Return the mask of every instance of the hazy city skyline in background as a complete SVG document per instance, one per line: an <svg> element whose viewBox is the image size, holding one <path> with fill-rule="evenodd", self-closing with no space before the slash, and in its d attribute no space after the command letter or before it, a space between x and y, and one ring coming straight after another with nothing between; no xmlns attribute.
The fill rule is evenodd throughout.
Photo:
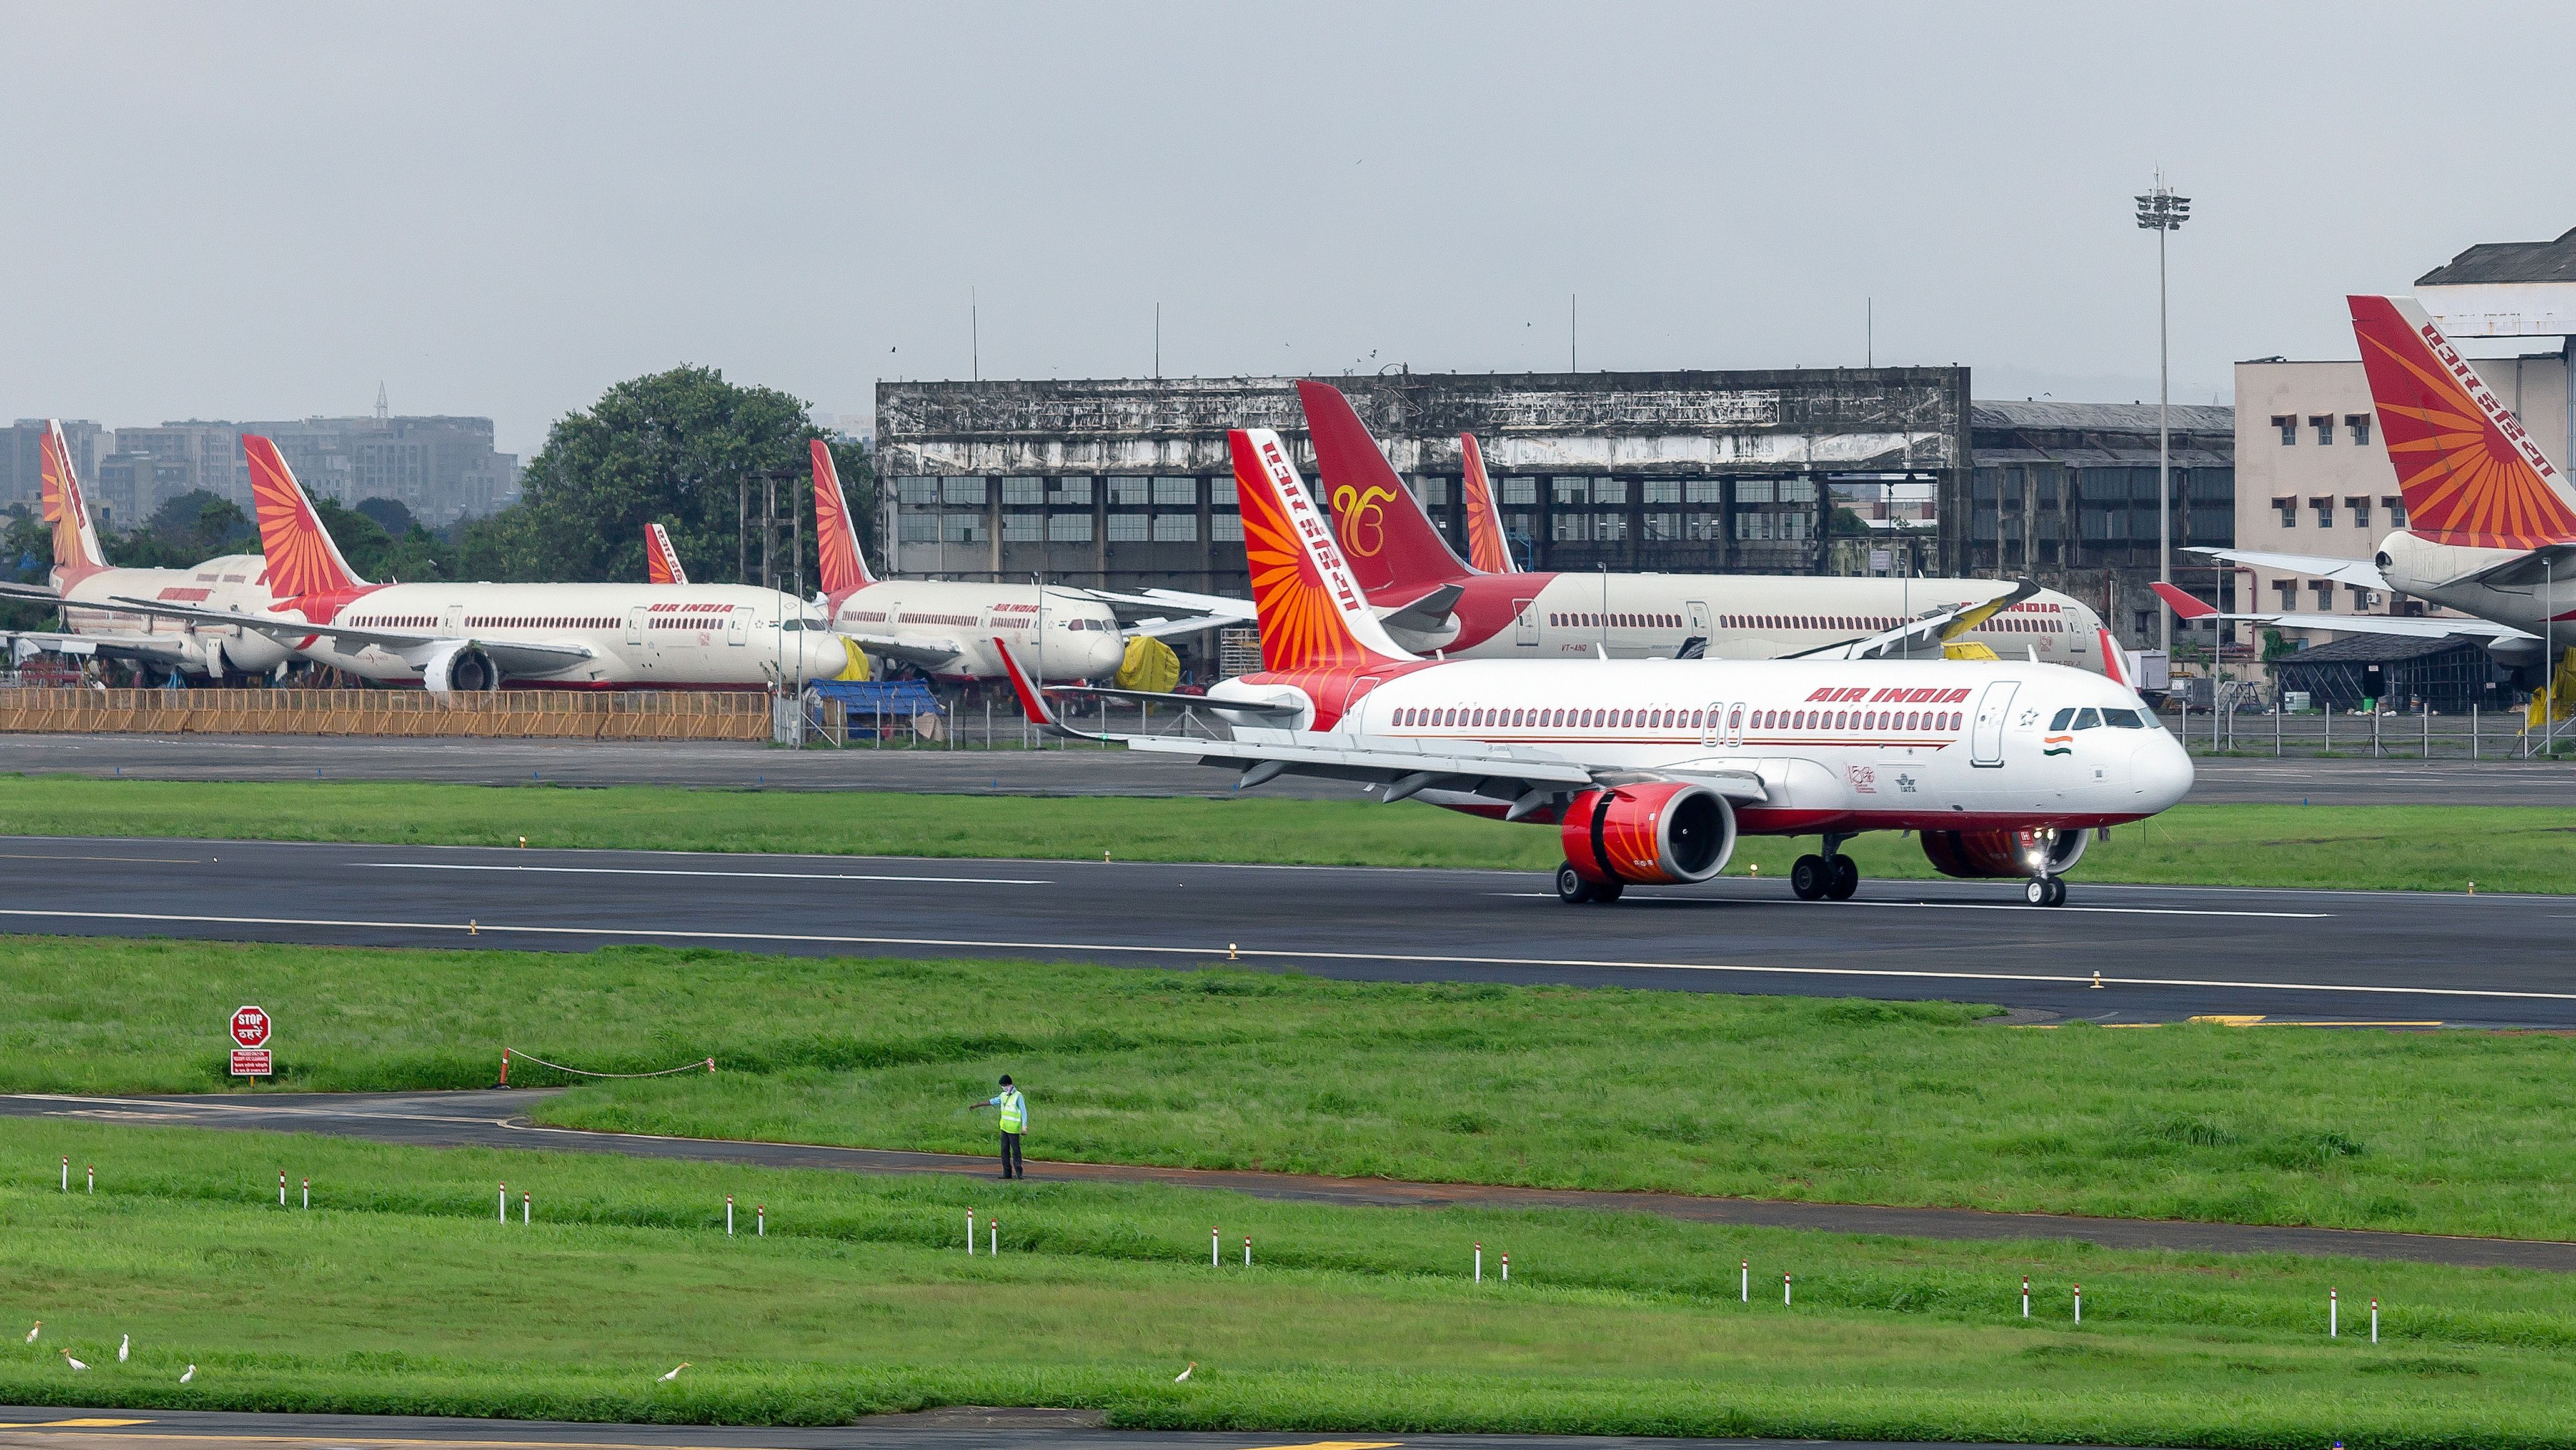
<svg viewBox="0 0 2576 1450"><path fill-rule="evenodd" d="M2343 292L2395 290L2472 242L2553 237L2571 221L2548 178L2576 101L2541 86L2499 100L2391 40L2469 21L2355 6L1790 12L1712 7L829 7L55 8L10 4L19 139L0 164L30 219L0 242L18 299L0 366L0 418L55 414L126 429L178 419L365 415L383 381L400 412L492 417L500 451L532 454L550 422L618 380L692 361L808 398L827 423L866 418L878 378L1141 376L1160 363L1169 376L1565 368L1568 294L1579 294L1583 370L1967 363L1980 396L2123 402L2155 396L2154 242L2129 216L2159 164L2196 210L2172 245L2175 401L2226 401L2236 358L2352 356ZM2547 54L2576 35L2576 16L2537 7L2515 12L2516 50Z"/></svg>

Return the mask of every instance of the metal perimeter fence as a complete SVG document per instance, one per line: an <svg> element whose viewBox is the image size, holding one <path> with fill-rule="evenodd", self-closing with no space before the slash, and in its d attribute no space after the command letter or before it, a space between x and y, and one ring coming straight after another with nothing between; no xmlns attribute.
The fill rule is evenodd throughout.
<svg viewBox="0 0 2576 1450"><path fill-rule="evenodd" d="M2473 707L2465 713L2445 714L2422 710L2371 715L2323 712L2183 710L2166 712L2164 720L2192 752L2287 757L2341 757L2482 760L2516 760L2552 757L2576 748L2576 721L2561 718L2549 726L2527 728L2522 710L2488 711Z"/></svg>
<svg viewBox="0 0 2576 1450"><path fill-rule="evenodd" d="M717 692L516 690L437 696L420 691L260 689L207 690L24 688L0 690L0 732L211 734L280 734L656 740L764 741L771 737L770 696L754 692Z"/></svg>

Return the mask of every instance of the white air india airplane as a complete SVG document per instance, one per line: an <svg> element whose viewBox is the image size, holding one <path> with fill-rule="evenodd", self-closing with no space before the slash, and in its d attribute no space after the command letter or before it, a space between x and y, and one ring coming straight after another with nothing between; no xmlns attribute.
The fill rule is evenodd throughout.
<svg viewBox="0 0 2576 1450"><path fill-rule="evenodd" d="M2198 550L2228 562L2288 571L2421 598L2475 617L2470 619L2280 612L2228 613L2226 619L2309 629L2436 638L2457 634L2479 637L2500 663L2520 670L2547 663L2552 643L2563 651L2576 643L2576 515L2559 474L2520 422L2415 302L2382 296L2354 295L2346 298L2386 446L2408 511L2405 526L2385 536L2371 561L2232 549ZM2210 617L2218 610L2161 583L2155 590L2186 620Z"/></svg>
<svg viewBox="0 0 2576 1450"><path fill-rule="evenodd" d="M264 559L256 554L217 557L189 569L118 568L107 565L59 420L49 420L39 443L42 516L51 524L53 564L47 586L0 585L0 595L63 606L63 630L18 632L9 637L13 655L47 652L128 660L178 673L219 678L228 671L262 674L287 660L291 651L270 637L237 624L155 617L108 606L117 597L138 597L225 614L257 612L272 603Z"/></svg>
<svg viewBox="0 0 2576 1450"><path fill-rule="evenodd" d="M1116 674L1125 656L1125 642L1111 606L1079 591L1034 585L878 579L868 570L828 443L818 439L810 443L817 521L818 563L823 602L832 628L868 653L912 664L941 679L1001 679L1004 670L990 641L1006 637L1043 680L1107 679Z"/></svg>
<svg viewBox="0 0 2576 1450"><path fill-rule="evenodd" d="M270 439L245 434L244 442L275 603L259 613L234 616L125 596L113 602L196 622L241 623L291 645L300 656L379 682L422 685L436 694L517 686L582 689L796 687L852 669L850 654L819 613L778 591L735 585L491 583L369 583L352 572Z"/></svg>
<svg viewBox="0 0 2576 1450"><path fill-rule="evenodd" d="M1372 611L1274 431L1230 434L1264 655L1262 671L1223 682L1203 698L1161 697L1229 719L1233 740L1106 734L1093 737L1241 771L1245 788L1292 772L1368 783L1388 803L1412 797L1477 815L1556 826L1566 852L1556 891L1566 903L1615 900L1628 888L1705 881L1725 866L1739 834L1822 836L1822 850L1795 863L1790 886L1801 899L1849 899L1860 878L1840 845L1864 830L1913 830L1936 868L1955 877L2022 877L2032 905L2058 905L2090 831L2151 816L2182 800L2194 780L2189 757L2124 684L2058 665L2002 661L1424 660L1393 640ZM996 640L1029 715L1065 734L1036 685Z"/></svg>
<svg viewBox="0 0 2576 1450"><path fill-rule="evenodd" d="M1744 659L1783 658L1843 648L1931 612L2001 600L1996 610L1963 612L1939 637L1910 636L1898 654L1918 658L2011 656L2086 669L2125 681L2127 660L2092 609L2062 592L2040 590L2007 598L2014 586L1995 579L1527 572L1460 561L1337 388L1302 380L1298 385L1334 527L1354 574L1394 639L1415 652L1474 659L1642 658L1693 655ZM1508 567L1500 519L1479 450L1465 437L1469 545L1477 558Z"/></svg>

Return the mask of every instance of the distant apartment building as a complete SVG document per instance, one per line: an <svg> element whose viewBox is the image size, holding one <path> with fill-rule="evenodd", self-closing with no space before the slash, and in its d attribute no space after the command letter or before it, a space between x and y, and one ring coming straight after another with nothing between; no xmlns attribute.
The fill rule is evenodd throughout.
<svg viewBox="0 0 2576 1450"><path fill-rule="evenodd" d="M34 507L41 499L41 441L48 419L21 419L0 435L0 509L20 502ZM114 434L93 421L64 419L61 424L76 466L85 480L94 477L101 461L114 449Z"/></svg>
<svg viewBox="0 0 2576 1450"><path fill-rule="evenodd" d="M2364 560L2374 557L2380 540L2408 520L2361 362L2270 359L2237 363L2235 547L2240 550ZM2178 569L2177 579L2196 593L2244 610L2442 618L2451 612L2422 601L2283 569L2263 567L2227 569L2214 593L2209 573ZM2513 408L2545 452L2555 459L2567 458L2566 368L2559 353L2471 362L2499 399ZM2334 636L2324 631L2284 630L2285 637L2296 643L2321 643Z"/></svg>
<svg viewBox="0 0 2576 1450"><path fill-rule="evenodd" d="M493 512L518 498L520 468L517 456L495 452L490 418L443 416L364 416L251 422L188 420L117 430L113 449L84 469L94 498L122 528L147 517L170 499L199 489L251 508L249 476L239 441L245 432L270 436L309 494L348 506L370 497L400 501L424 524L435 527ZM30 464L26 497L34 497L34 475Z"/></svg>

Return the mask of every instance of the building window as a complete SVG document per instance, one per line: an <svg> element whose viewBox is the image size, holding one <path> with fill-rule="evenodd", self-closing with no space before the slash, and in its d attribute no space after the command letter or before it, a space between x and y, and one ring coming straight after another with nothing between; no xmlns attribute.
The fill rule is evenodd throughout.
<svg viewBox="0 0 2576 1450"><path fill-rule="evenodd" d="M2334 441L2334 419L2332 415L2311 415L2309 422L2315 431L2317 444L2321 446L2331 445Z"/></svg>
<svg viewBox="0 0 2576 1450"><path fill-rule="evenodd" d="M1047 480L1046 501L1052 504L1090 505L1093 495L1093 481L1089 476L1055 478Z"/></svg>
<svg viewBox="0 0 2576 1450"><path fill-rule="evenodd" d="M1210 502L1216 506L1230 508L1237 507L1239 503L1236 479L1230 474L1210 480Z"/></svg>
<svg viewBox="0 0 2576 1450"><path fill-rule="evenodd" d="M1198 537L1196 514L1176 513L1155 514L1152 519L1152 539L1158 542L1196 542Z"/></svg>
<svg viewBox="0 0 2576 1450"><path fill-rule="evenodd" d="M2296 497L2275 497L2271 502L2280 514L2280 526L2285 529L2292 529L2296 528L2297 502Z"/></svg>
<svg viewBox="0 0 2576 1450"><path fill-rule="evenodd" d="M1680 527L1681 514L1674 512L1651 512L1643 515L1641 539L1647 542L1666 542L1678 540L1681 536Z"/></svg>
<svg viewBox="0 0 2576 1450"><path fill-rule="evenodd" d="M1609 513L1594 514L1594 535L1597 542L1622 542L1627 538L1626 519L1625 514Z"/></svg>
<svg viewBox="0 0 2576 1450"><path fill-rule="evenodd" d="M2390 516L2392 527L2404 528L2408 520L2404 500L2402 496L2382 496L2381 503Z"/></svg>
<svg viewBox="0 0 2576 1450"><path fill-rule="evenodd" d="M1809 503L1817 499L1817 482L1812 478L1792 478L1777 481L1776 491L1779 501Z"/></svg>
<svg viewBox="0 0 2576 1450"><path fill-rule="evenodd" d="M1711 513L1693 513L1684 516L1686 540L1690 542L1713 542L1723 539L1723 515Z"/></svg>
<svg viewBox="0 0 2576 1450"><path fill-rule="evenodd" d="M1093 537L1091 516L1083 514L1055 514L1047 517L1047 535L1050 542L1091 542Z"/></svg>
<svg viewBox="0 0 2576 1450"><path fill-rule="evenodd" d="M1150 495L1150 481L1142 477L1112 477L1107 480L1108 492L1108 502L1112 505L1143 505L1147 503Z"/></svg>
<svg viewBox="0 0 2576 1450"><path fill-rule="evenodd" d="M1225 542L1240 542L1244 538L1240 514L1220 513L1211 516L1211 535L1214 540Z"/></svg>
<svg viewBox="0 0 2576 1450"><path fill-rule="evenodd" d="M1683 497L1685 502L1703 504L1714 504L1723 502L1722 480L1714 478L1691 478L1683 481Z"/></svg>
<svg viewBox="0 0 2576 1450"><path fill-rule="evenodd" d="M1142 541L1148 539L1148 517L1140 513L1112 513L1106 519L1106 540L1112 543Z"/></svg>
<svg viewBox="0 0 2576 1450"><path fill-rule="evenodd" d="M2308 585L2315 598L2315 608L2321 612L2331 612L2333 605L2334 582L2329 580L2311 580Z"/></svg>
<svg viewBox="0 0 2576 1450"><path fill-rule="evenodd" d="M927 514L904 513L898 515L898 541L904 543L932 543L938 540L938 516Z"/></svg>
<svg viewBox="0 0 2576 1450"><path fill-rule="evenodd" d="M2347 497L2345 502L2352 514L2354 527L2362 529L2370 528L2371 500L2366 497Z"/></svg>
<svg viewBox="0 0 2576 1450"><path fill-rule="evenodd" d="M940 526L942 541L952 543L978 543L987 541L984 517L979 514L954 513L941 516Z"/></svg>
<svg viewBox="0 0 2576 1450"><path fill-rule="evenodd" d="M2297 439L2297 419L2295 415L2272 415L2271 422L2279 431L2282 446L2295 446Z"/></svg>
<svg viewBox="0 0 2576 1450"><path fill-rule="evenodd" d="M1536 478L1524 477L1505 477L1496 482L1500 503L1507 505L1535 505L1537 494Z"/></svg>
<svg viewBox="0 0 2576 1450"><path fill-rule="evenodd" d="M1552 479L1554 502L1560 505L1571 505L1589 503L1591 498L1591 480L1585 477L1557 476Z"/></svg>
<svg viewBox="0 0 2576 1450"><path fill-rule="evenodd" d="M2272 586L2280 597L2280 608L2284 611L2295 610L2297 581L2290 579L2272 580Z"/></svg>
<svg viewBox="0 0 2576 1450"><path fill-rule="evenodd" d="M1446 508L1450 497L1450 481L1447 477L1415 475L1409 481L1417 499L1428 508Z"/></svg>
<svg viewBox="0 0 2576 1450"><path fill-rule="evenodd" d="M1043 502L1045 480L1038 478L1017 477L1002 479L1002 503L1007 506L1015 505L1034 506Z"/></svg>
<svg viewBox="0 0 2576 1450"><path fill-rule="evenodd" d="M1193 477L1158 477L1153 482L1152 490L1153 502L1161 506L1194 506L1197 501L1197 480Z"/></svg>
<svg viewBox="0 0 2576 1450"><path fill-rule="evenodd" d="M898 499L904 505L926 505L935 502L938 483L936 478L921 476L901 476L896 479Z"/></svg>
<svg viewBox="0 0 2576 1450"><path fill-rule="evenodd" d="M1770 479L1744 479L1735 484L1735 502L1739 504L1767 503L1774 501L1774 485Z"/></svg>
<svg viewBox="0 0 2576 1450"><path fill-rule="evenodd" d="M2334 526L2333 499L2326 497L2313 497L2309 501L2316 517L2316 527L2328 530Z"/></svg>
<svg viewBox="0 0 2576 1450"><path fill-rule="evenodd" d="M949 504L965 504L982 505L987 501L987 480L982 477L949 477L942 480L943 501Z"/></svg>
<svg viewBox="0 0 2576 1450"><path fill-rule="evenodd" d="M1663 504L1682 502L1682 482L1677 479L1646 479L1641 484L1641 501L1647 504Z"/></svg>
<svg viewBox="0 0 2576 1450"><path fill-rule="evenodd" d="M1033 543L1041 540L1043 516L1035 513L1005 515L1003 521L1003 542L1008 543Z"/></svg>
<svg viewBox="0 0 2576 1450"><path fill-rule="evenodd" d="M1576 513L1558 513L1551 516L1551 538L1557 542L1585 542L1589 540L1589 515Z"/></svg>
<svg viewBox="0 0 2576 1450"><path fill-rule="evenodd" d="M2367 446L2371 440L2372 415L2366 413L2346 415L2345 420L2354 446Z"/></svg>

